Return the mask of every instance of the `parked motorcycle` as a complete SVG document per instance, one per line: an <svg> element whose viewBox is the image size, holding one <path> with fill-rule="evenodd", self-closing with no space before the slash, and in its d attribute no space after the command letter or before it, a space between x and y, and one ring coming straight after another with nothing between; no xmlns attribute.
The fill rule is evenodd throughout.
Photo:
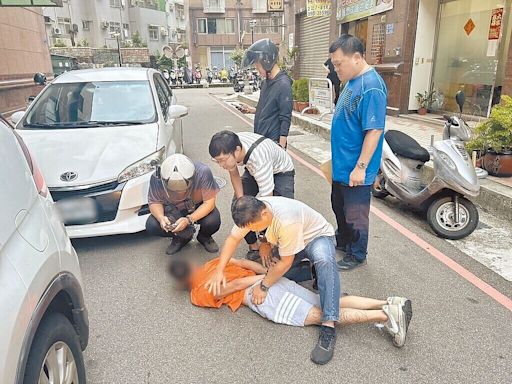
<svg viewBox="0 0 512 384"><path fill-rule="evenodd" d="M219 71L217 67L215 66L213 66L213 79L216 80L220 80L219 73Z"/></svg>
<svg viewBox="0 0 512 384"><path fill-rule="evenodd" d="M163 69L162 74L164 78L169 85L170 82L170 75L168 71L169 70L164 70Z"/></svg>
<svg viewBox="0 0 512 384"><path fill-rule="evenodd" d="M171 85L176 86L177 82L177 75L175 70L173 68L170 73L170 77Z"/></svg>
<svg viewBox="0 0 512 384"><path fill-rule="evenodd" d="M194 79L197 84L200 84L202 76L201 70L199 65L196 65L193 74L193 81Z"/></svg>
<svg viewBox="0 0 512 384"><path fill-rule="evenodd" d="M237 78L237 72L234 67L230 67L229 70L229 80L231 84L235 85Z"/></svg>
<svg viewBox="0 0 512 384"><path fill-rule="evenodd" d="M224 83L228 82L228 78L229 76L228 71L224 68L220 71L219 76L220 80L223 84Z"/></svg>
<svg viewBox="0 0 512 384"><path fill-rule="evenodd" d="M207 78L207 83L210 85L212 83L213 79L213 74L212 70L208 67L206 68Z"/></svg>
<svg viewBox="0 0 512 384"><path fill-rule="evenodd" d="M233 85L234 91L237 92L242 92L244 88L245 84L244 77L244 72L241 70L240 69L237 73L235 81Z"/></svg>
<svg viewBox="0 0 512 384"><path fill-rule="evenodd" d="M252 79L253 91L257 91L257 90L261 89L261 78L258 71L257 70L253 70L252 73Z"/></svg>
<svg viewBox="0 0 512 384"><path fill-rule="evenodd" d="M183 87L184 81L184 73L183 68L179 68L177 72L177 84L181 87Z"/></svg>
<svg viewBox="0 0 512 384"><path fill-rule="evenodd" d="M422 182L421 173L423 165L431 159L429 151L421 146L411 137L399 131L391 130L385 133L380 171L372 188L373 197L383 198L390 194L411 205L426 210L428 223L434 232L441 237L454 240L464 238L473 232L479 223L479 213L474 204L465 197L477 197L481 188L470 156L463 143L471 138L471 130L467 124L462 118L462 113L465 97L463 92L459 91L456 95L456 100L460 110L460 116L444 116L445 122L443 133L443 139L433 143L431 150L434 167L434 178L426 185Z"/></svg>

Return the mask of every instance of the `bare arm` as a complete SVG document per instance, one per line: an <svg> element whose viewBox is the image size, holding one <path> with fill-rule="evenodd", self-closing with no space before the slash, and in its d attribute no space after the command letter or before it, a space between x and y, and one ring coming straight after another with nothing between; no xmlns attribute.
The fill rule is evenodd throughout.
<svg viewBox="0 0 512 384"><path fill-rule="evenodd" d="M157 203L152 203L154 204L149 204L149 209L151 213L155 218L157 221L161 221L161 219L165 216L164 212L164 208L163 204Z"/></svg>
<svg viewBox="0 0 512 384"><path fill-rule="evenodd" d="M236 279L226 284L226 286L221 287L220 292L214 298L219 299L239 291L244 290L255 284L255 283L259 281L264 277L261 275L255 275Z"/></svg>
<svg viewBox="0 0 512 384"><path fill-rule="evenodd" d="M290 256L282 256L268 271L263 281L263 284L268 287L272 286L275 283L290 269L293 263L295 255Z"/></svg>
<svg viewBox="0 0 512 384"><path fill-rule="evenodd" d="M193 221L196 222L207 216L208 214L212 212L216 205L216 197L214 197L210 199L203 202L190 216Z"/></svg>
<svg viewBox="0 0 512 384"><path fill-rule="evenodd" d="M367 164L369 163L378 145L381 136L384 130L378 129L372 129L367 131L366 132L361 153L359 157L358 162L364 162Z"/></svg>
<svg viewBox="0 0 512 384"><path fill-rule="evenodd" d="M243 194L243 187L241 178L239 172L238 168L235 168L235 169L229 172L231 181L233 187L234 193L236 198L240 198Z"/></svg>

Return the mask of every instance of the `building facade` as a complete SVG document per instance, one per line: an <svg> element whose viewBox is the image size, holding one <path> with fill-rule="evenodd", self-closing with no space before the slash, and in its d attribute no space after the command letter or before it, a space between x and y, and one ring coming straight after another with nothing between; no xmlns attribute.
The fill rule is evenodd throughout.
<svg viewBox="0 0 512 384"><path fill-rule="evenodd" d="M51 79L52 68L45 30L42 8L13 8L8 7L0 9L0 113L8 115L25 108L28 96L37 95L42 87L34 84L33 77L35 73L40 72L45 73L47 77Z"/></svg>
<svg viewBox="0 0 512 384"><path fill-rule="evenodd" d="M267 0L189 0L189 8L190 54L192 63L199 63L202 68L209 67L228 68L234 65L230 57L230 53L237 48L246 48L256 41L263 38L269 38L279 46L283 39L284 30L283 25L283 13L267 13Z"/></svg>
<svg viewBox="0 0 512 384"><path fill-rule="evenodd" d="M168 44L177 44L186 42L186 22L184 0L64 0L62 8L44 8L46 28L49 42L53 46L57 43L62 43L70 47L83 46L117 48L118 40L121 46L128 46L133 45L133 36L137 33L142 41L148 48L151 54L161 53L162 47Z"/></svg>
<svg viewBox="0 0 512 384"><path fill-rule="evenodd" d="M388 87L388 110L390 114L406 113L419 109L415 94L436 90L437 98L431 109L452 112L456 110L454 96L458 89L465 91L468 106L467 113L487 116L492 105L499 102L500 94L512 94L511 33L511 0L494 1L488 0L351 0L315 1L298 0L287 4L285 18L286 29L285 44L298 47L298 55L294 68L294 77L325 77L322 65L328 57L328 47L340 34L349 33L358 37L365 43L367 60L383 77ZM325 8L327 2L330 9L330 16L307 17L307 6L322 4Z"/></svg>

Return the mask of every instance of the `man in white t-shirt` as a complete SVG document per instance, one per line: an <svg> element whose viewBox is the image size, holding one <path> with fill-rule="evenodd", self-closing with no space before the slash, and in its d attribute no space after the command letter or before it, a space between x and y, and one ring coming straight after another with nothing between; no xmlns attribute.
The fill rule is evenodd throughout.
<svg viewBox="0 0 512 384"><path fill-rule="evenodd" d="M311 359L318 364L324 364L332 359L336 338L334 325L339 319L340 280L336 265L334 229L321 214L299 201L282 197L260 197L244 196L234 201L232 208L232 214L235 225L225 242L220 255L220 262L206 285L215 296L225 284L224 269L235 252L241 240L251 231L259 233L264 232L264 241L278 247L279 259L273 263L269 255L262 257L264 266L271 266L259 285L255 286L252 292L252 303L259 306L264 303L269 287L273 285L291 269L295 259L308 258L315 266L322 313L322 325L318 342L311 354Z"/></svg>
<svg viewBox="0 0 512 384"><path fill-rule="evenodd" d="M291 157L284 149L273 141L258 134L250 132L242 132L236 133L227 130L216 133L211 140L209 146L209 152L213 159L223 168L229 171L232 184L236 198L246 195L257 196L279 196L294 198L294 179L295 171ZM246 257L251 260L259 259L259 246L254 232L249 232L245 238L250 249ZM237 166L245 166L245 173L241 177Z"/></svg>

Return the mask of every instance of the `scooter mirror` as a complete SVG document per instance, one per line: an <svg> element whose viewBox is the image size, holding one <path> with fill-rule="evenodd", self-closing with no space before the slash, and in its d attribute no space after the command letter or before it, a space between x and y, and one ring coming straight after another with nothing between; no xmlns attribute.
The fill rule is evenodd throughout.
<svg viewBox="0 0 512 384"><path fill-rule="evenodd" d="M463 110L463 106L465 102L465 95L463 91L461 90L459 90L456 94L455 96L456 102L459 107L460 111L461 114Z"/></svg>

